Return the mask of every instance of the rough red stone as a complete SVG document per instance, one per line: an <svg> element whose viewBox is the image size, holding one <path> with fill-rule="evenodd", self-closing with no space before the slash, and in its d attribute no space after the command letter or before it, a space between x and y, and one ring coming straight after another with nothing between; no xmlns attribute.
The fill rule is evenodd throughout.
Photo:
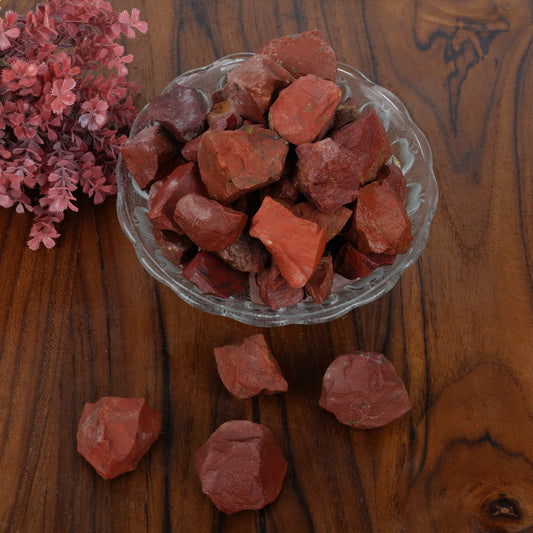
<svg viewBox="0 0 533 533"><path fill-rule="evenodd" d="M375 110L371 109L354 122L347 124L341 128L331 133L331 138L351 151L357 156L361 173L360 175L362 184L366 183L374 179L380 167L392 156L392 152L389 139L384 127Z"/></svg>
<svg viewBox="0 0 533 533"><path fill-rule="evenodd" d="M228 81L225 89L228 93L237 111L245 118L260 123L264 121L264 114L268 109L275 94L287 86L294 80L293 76L267 55L255 54L233 69L228 76Z"/></svg>
<svg viewBox="0 0 533 533"><path fill-rule="evenodd" d="M258 272L266 267L269 259L269 255L267 251L260 241L249 236L247 232L243 232L235 242L224 248L215 252L220 257L234 269L243 272Z"/></svg>
<svg viewBox="0 0 533 533"><path fill-rule="evenodd" d="M352 218L352 225L346 235L346 239L356 246L358 250L364 253L374 253L392 255L403 254L408 250L412 242L411 224L405 208L386 181L381 182L375 181L360 188L355 214Z"/></svg>
<svg viewBox="0 0 533 533"><path fill-rule="evenodd" d="M150 211L152 204L152 203L157 193L163 184L163 180L159 180L155 182L150 186L149 191L147 202L147 206Z"/></svg>
<svg viewBox="0 0 533 533"><path fill-rule="evenodd" d="M238 343L215 348L214 353L220 378L230 393L241 399L252 397L260 393L274 394L288 391L288 385L281 372L279 365L262 334L258 334L244 339Z"/></svg>
<svg viewBox="0 0 533 533"><path fill-rule="evenodd" d="M349 97L338 105L335 114L332 129L338 129L345 125L358 119L361 115L359 111L359 107L357 103L353 97Z"/></svg>
<svg viewBox="0 0 533 533"><path fill-rule="evenodd" d="M379 170L377 174L377 180L382 181L386 181L396 194L400 202L404 203L406 192L406 180L400 167L395 164L384 164Z"/></svg>
<svg viewBox="0 0 533 533"><path fill-rule="evenodd" d="M353 280L368 275L378 267L384 265L390 265L395 261L396 255L391 255L370 253L366 254L359 251L353 246L349 242L345 242L339 251L335 258L334 267L335 272L336 272L345 278Z"/></svg>
<svg viewBox="0 0 533 533"><path fill-rule="evenodd" d="M267 196L273 198L287 206L292 206L297 199L299 194L298 190L291 179L283 175L279 180L260 190L261 199Z"/></svg>
<svg viewBox="0 0 533 533"><path fill-rule="evenodd" d="M163 230L154 226L152 228L152 233L160 249L163 256L169 261L175 265L178 265L190 261L197 251L197 246L185 235L180 235L173 231Z"/></svg>
<svg viewBox="0 0 533 533"><path fill-rule="evenodd" d="M322 389L319 405L323 408L333 413L338 420L342 423L358 429L370 429L383 426L400 417L410 410L410 404L407 392L403 383L397 374L392 364L381 354L376 353L354 352L337 357L328 368L323 378Z"/></svg>
<svg viewBox="0 0 533 533"><path fill-rule="evenodd" d="M318 142L302 144L295 149L298 156L298 172L296 180L296 184L310 202L323 212L330 213L351 202L357 197L360 184L360 171L357 159L351 152L330 138L326 138Z"/></svg>
<svg viewBox="0 0 533 533"><path fill-rule="evenodd" d="M334 274L332 258L331 254L325 254L321 259L315 271L305 286L305 291L312 297L314 301L320 305L331 293Z"/></svg>
<svg viewBox="0 0 533 533"><path fill-rule="evenodd" d="M198 161L202 179L211 197L222 202L231 201L249 192L264 186L280 178L289 146L275 133L265 129L242 126L241 130L231 131L207 131L203 134L198 155Z"/></svg>
<svg viewBox="0 0 533 533"><path fill-rule="evenodd" d="M177 224L174 218L174 213L177 201L184 196L191 193L196 193L203 196L207 196L207 192L201 180L198 168L196 164L190 162L183 165L178 166L162 183L152 200L148 215L153 224L161 229L175 231L179 233L184 233Z"/></svg>
<svg viewBox="0 0 533 533"><path fill-rule="evenodd" d="M260 239L271 254L280 269L282 275L291 286L297 288L303 287L307 282L316 268L324 251L326 243L326 231L316 223L295 216L290 210L271 198L267 196L254 217L249 231L250 235Z"/></svg>
<svg viewBox="0 0 533 533"><path fill-rule="evenodd" d="M259 53L268 55L278 62L294 76L299 77L308 74L313 74L325 79L335 81L337 73L337 62L335 53L326 34L319 30L313 30L294 35L285 36L271 41L259 50Z"/></svg>
<svg viewBox="0 0 533 533"><path fill-rule="evenodd" d="M291 207L291 211L297 216L309 220L318 224L325 229L327 238L328 241L340 233L349 220L352 215L352 212L349 208L342 206L335 210L329 213L325 213L312 205L308 202L301 202Z"/></svg>
<svg viewBox="0 0 533 533"><path fill-rule="evenodd" d="M222 424L196 453L196 469L202 485L202 490L219 510L229 514L244 510L258 510L275 500L281 490L288 464L272 433L266 426L245 420L233 420Z"/></svg>
<svg viewBox="0 0 533 533"><path fill-rule="evenodd" d="M142 130L124 144L121 148L121 154L128 170L142 190L146 189L155 181L164 178L178 163L178 147L174 139L165 129L158 125L155 125Z"/></svg>
<svg viewBox="0 0 533 533"><path fill-rule="evenodd" d="M271 129L275 130L282 138L295 145L310 143L322 137L330 127L333 121L336 108L339 103L341 95L340 89L331 81L325 80L314 75L307 75L296 80L286 88L281 91L277 99L270 108L269 115L269 122Z"/></svg>
<svg viewBox="0 0 533 533"><path fill-rule="evenodd" d="M182 148L181 153L182 157L187 161L198 162L198 153L200 142L201 142L202 134L200 134L184 144Z"/></svg>
<svg viewBox="0 0 533 533"><path fill-rule="evenodd" d="M207 116L207 121L209 125L209 129L216 130L234 130L240 127L243 123L243 119L235 103L231 98L215 104Z"/></svg>
<svg viewBox="0 0 533 533"><path fill-rule="evenodd" d="M203 249L209 251L221 250L236 241L246 225L248 218L246 214L223 205L216 201L196 193L190 193L179 199L175 207L174 218L179 226L191 240Z"/></svg>
<svg viewBox="0 0 533 533"><path fill-rule="evenodd" d="M169 91L152 99L143 115L143 120L148 120L153 123L157 122L172 134L178 142L185 142L190 140L199 134L204 130L207 110L207 104L200 92L193 88L183 86L178 84L174 84Z"/></svg>
<svg viewBox="0 0 533 533"><path fill-rule="evenodd" d="M219 257L202 249L194 258L183 266L182 276L194 284L201 290L207 293L223 298L227 298L237 293L245 291L248 285L248 274L234 270L229 266Z"/></svg>
<svg viewBox="0 0 533 533"><path fill-rule="evenodd" d="M280 270L274 261L272 261L270 267L259 272L256 276L256 282L259 290L258 292L260 301L274 310L293 305L303 301L305 294L303 288L295 288L290 285L281 274Z"/></svg>
<svg viewBox="0 0 533 533"><path fill-rule="evenodd" d="M83 410L79 423L77 435L77 450L95 469L103 479L111 479L135 469L142 458L148 451L160 434L161 424L161 414L149 406L143 398L102 397L95 403L86 403Z"/></svg>

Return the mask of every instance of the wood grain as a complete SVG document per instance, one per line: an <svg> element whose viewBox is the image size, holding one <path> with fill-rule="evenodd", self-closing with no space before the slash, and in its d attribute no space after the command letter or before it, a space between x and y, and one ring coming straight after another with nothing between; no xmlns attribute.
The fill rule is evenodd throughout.
<svg viewBox="0 0 533 533"><path fill-rule="evenodd" d="M160 92L175 75L230 53L253 50L274 37L317 27L328 33L340 60L356 67L400 97L432 145L441 197L426 250L388 295L329 324L285 327L264 330L194 310L144 272L118 223L113 199L96 208L81 200L79 213L67 216L57 248L33 252L25 247L31 220L10 210L0 209L0 531L51 531L384 532L533 532L533 106L533 6L526 0L508 2L411 0L405 2L377 1L222 0L113 2L115 10L138 7L150 26L149 34L124 43L135 58L130 77L140 82L139 106ZM202 493L194 468L194 453L221 422L238 417L262 422L272 430L290 464L280 498L263 510L227 516L217 511ZM384 352L405 381L412 403L412 412L383 429L357 432L339 424L317 405L322 375L333 357L356 349ZM107 395L142 396L163 413L163 433L136 471L109 482L101 479L76 452L76 428L84 403ZM262 331L266 335L289 383L289 393L243 401L231 397L217 378L212 348ZM37 2L8 0L2 7L24 13Z"/></svg>

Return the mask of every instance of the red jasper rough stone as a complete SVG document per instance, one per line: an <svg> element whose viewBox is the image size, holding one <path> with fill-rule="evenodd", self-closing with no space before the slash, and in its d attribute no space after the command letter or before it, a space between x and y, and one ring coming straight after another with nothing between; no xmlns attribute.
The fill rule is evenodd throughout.
<svg viewBox="0 0 533 533"><path fill-rule="evenodd" d="M326 138L319 142L302 144L295 149L298 156L298 172L296 180L296 184L310 202L325 213L330 213L351 202L357 197L360 184L360 171L357 159L351 152L330 138Z"/></svg>
<svg viewBox="0 0 533 533"><path fill-rule="evenodd" d="M392 255L402 254L407 252L412 242L411 224L404 205L398 198L396 194L386 181L381 182L375 181L368 184L360 189L355 214L352 220L352 225L346 235L346 239L356 246L359 251L366 253L374 253Z"/></svg>
<svg viewBox="0 0 533 533"><path fill-rule="evenodd" d="M352 212L349 208L342 206L335 210L329 213L325 213L312 205L308 202L301 202L291 207L291 211L297 216L309 220L318 224L325 229L328 241L340 233L349 220L352 215Z"/></svg>
<svg viewBox="0 0 533 533"><path fill-rule="evenodd" d="M204 130L207 110L207 104L200 92L193 88L183 86L178 84L174 84L169 91L154 98L148 105L143 115L143 120L148 120L152 123L156 122L160 124L174 136L178 142L185 142L190 140L199 134Z"/></svg>
<svg viewBox="0 0 533 533"><path fill-rule="evenodd" d="M174 218L179 226L191 240L203 249L209 251L219 250L228 246L237 240L246 225L248 218L246 214L223 205L216 201L196 193L190 193L179 199L175 207Z"/></svg>
<svg viewBox="0 0 533 533"><path fill-rule="evenodd" d="M370 253L366 254L359 251L353 246L349 242L345 242L335 257L334 270L343 277L351 280L366 276L382 265L391 265L395 261L396 255L391 255Z"/></svg>
<svg viewBox="0 0 533 533"><path fill-rule="evenodd" d="M198 154L198 162L202 179L211 197L222 202L227 202L279 179L283 170L286 156L288 151L288 144L275 133L263 128L256 128L244 125L241 129L234 131L207 131L203 134Z"/></svg>
<svg viewBox="0 0 533 533"><path fill-rule="evenodd" d="M332 127L333 130L338 129L345 125L358 119L361 115L359 111L359 107L357 103L353 97L350 97L345 100L339 104L336 110Z"/></svg>
<svg viewBox="0 0 533 533"><path fill-rule="evenodd" d="M198 162L198 153L200 142L201 142L202 134L200 134L184 144L182 148L181 153L182 157L187 161Z"/></svg>
<svg viewBox="0 0 533 533"><path fill-rule="evenodd" d="M319 30L313 30L294 35L286 36L273 40L259 50L258 53L267 54L278 62L294 76L299 77L308 74L313 74L325 79L335 81L337 73L337 61L335 53L326 34Z"/></svg>
<svg viewBox="0 0 533 533"><path fill-rule="evenodd" d="M225 100L225 101L214 104L213 108L207 115L207 121L209 125L209 129L218 130L234 130L240 127L243 123L243 119L234 101L230 99Z"/></svg>
<svg viewBox="0 0 533 533"><path fill-rule="evenodd" d="M165 230L152 226L152 233L160 249L163 256L174 265L179 265L189 261L197 253L197 246L185 235L180 235L173 231Z"/></svg>
<svg viewBox="0 0 533 533"><path fill-rule="evenodd" d="M392 152L389 139L384 127L375 110L371 109L354 122L347 124L341 128L331 133L331 138L348 149L356 155L358 159L361 175L360 174L362 184L366 183L374 179L380 167L392 156Z"/></svg>
<svg viewBox="0 0 533 533"><path fill-rule="evenodd" d="M407 183L404 175L400 167L395 164L384 164L379 170L377 174L377 180L382 181L386 181L396 194L400 202L404 203L407 187Z"/></svg>
<svg viewBox="0 0 533 533"><path fill-rule="evenodd" d="M135 469L142 458L148 451L160 434L161 424L161 414L149 406L143 398L102 397L95 403L86 403L83 410L79 423L77 435L77 450L95 469L102 478L111 479Z"/></svg>
<svg viewBox="0 0 533 533"><path fill-rule="evenodd" d="M201 290L207 293L224 298L228 298L233 295L245 291L248 285L248 274L234 270L229 266L219 257L202 249L194 258L183 266L182 276L194 284Z"/></svg>
<svg viewBox="0 0 533 533"><path fill-rule="evenodd" d="M258 334L244 339L238 343L215 348L214 353L220 378L230 393L241 399L252 397L260 393L274 394L288 391L288 385L281 372L279 365L262 334Z"/></svg>
<svg viewBox="0 0 533 533"><path fill-rule="evenodd" d="M326 231L316 223L295 216L290 210L268 196L263 201L261 206L253 218L249 231L251 236L260 239L271 254L278 266L282 275L291 286L298 289L305 285L317 267L326 245Z"/></svg>
<svg viewBox="0 0 533 533"><path fill-rule="evenodd" d="M307 75L296 80L286 88L281 91L277 99L270 108L269 115L269 122L271 129L275 130L282 138L295 145L310 143L322 137L330 127L333 121L336 109L341 97L340 89L331 81L325 80L314 75Z"/></svg>
<svg viewBox="0 0 533 533"><path fill-rule="evenodd" d="M331 293L334 275L332 256L328 253L323 256L320 261L317 268L305 286L305 290L313 299L317 303L321 305L323 302Z"/></svg>
<svg viewBox="0 0 533 533"><path fill-rule="evenodd" d="M293 305L303 301L305 294L303 288L295 288L290 285L281 274L280 270L274 261L272 261L270 267L259 272L256 276L256 283L258 287L258 293L261 303L268 305L271 309L275 310Z"/></svg>
<svg viewBox="0 0 533 533"><path fill-rule="evenodd" d="M267 251L260 241L249 236L247 232L243 232L235 242L224 248L215 252L220 257L234 269L243 272L258 272L265 268L269 259L269 255Z"/></svg>
<svg viewBox="0 0 533 533"><path fill-rule="evenodd" d="M226 89L230 92L230 99L242 116L255 122L263 122L263 115L268 109L275 93L289 85L294 79L291 74L267 55L255 54L240 64L229 73Z"/></svg>
<svg viewBox="0 0 533 533"><path fill-rule="evenodd" d="M207 192L201 180L198 168L196 164L191 162L178 166L162 183L152 200L148 216L154 225L162 229L183 233L175 221L174 216L175 207L178 200L184 196L193 192L203 196L207 196Z"/></svg>
<svg viewBox="0 0 533 533"><path fill-rule="evenodd" d="M281 490L288 465L272 433L266 426L245 420L233 420L224 423L211 435L207 441L196 453L196 469L201 482L203 492L207 494L217 508L227 514L231 514L244 510L258 510L275 500Z"/></svg>
<svg viewBox="0 0 533 533"><path fill-rule="evenodd" d="M383 426L402 416L410 410L410 403L406 389L391 363L382 354L376 353L354 352L337 357L328 368L323 378L322 389L319 405L323 408L333 413L339 422L358 429L371 429Z"/></svg>
<svg viewBox="0 0 533 533"><path fill-rule="evenodd" d="M155 181L163 178L178 164L178 148L175 140L165 129L158 125L155 125L142 130L124 144L121 148L121 154L128 170L142 190L146 189Z"/></svg>

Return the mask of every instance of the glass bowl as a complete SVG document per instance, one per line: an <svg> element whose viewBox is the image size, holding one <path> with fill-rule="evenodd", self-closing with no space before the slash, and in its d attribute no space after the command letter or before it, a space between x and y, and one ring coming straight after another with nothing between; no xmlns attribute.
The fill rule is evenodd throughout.
<svg viewBox="0 0 533 533"><path fill-rule="evenodd" d="M369 275L340 287L319 306L310 297L298 304L276 310L251 302L247 292L225 299L205 293L181 276L181 268L170 263L162 254L152 234L147 207L148 194L141 190L129 174L121 157L118 158L117 173L118 194L117 201L117 212L122 229L131 241L142 265L154 278L167 285L188 304L206 312L229 317L243 323L266 327L281 326L289 324L317 324L338 318L355 308L374 301L392 289L402 274L420 255L427 242L430 224L437 205L438 189L432 166L432 153L426 137L411 119L403 103L389 91L375 84L354 68L340 63L336 82L343 92L343 97L353 96L361 105L361 110L371 107L375 108L389 134L394 154L400 162L407 181L406 208L412 224L413 242L408 252L399 256L392 265L379 267ZM207 66L181 74L166 87L165 93L176 83L197 88L209 102L210 94L224 85L228 72L253 54L240 53L224 57ZM132 127L130 138L144 127L143 118L146 106L139 114Z"/></svg>

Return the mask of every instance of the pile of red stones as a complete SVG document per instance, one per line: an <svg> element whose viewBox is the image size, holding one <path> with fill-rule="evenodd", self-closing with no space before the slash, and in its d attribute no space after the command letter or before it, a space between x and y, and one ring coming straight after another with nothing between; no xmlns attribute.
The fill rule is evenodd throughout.
<svg viewBox="0 0 533 533"><path fill-rule="evenodd" d="M175 265L183 265L182 275L206 293L226 298L249 289L252 300L275 309L296 304L308 296L320 304L330 295L335 275L351 280L370 274L378 266L392 264L398 254L406 253L412 242L411 224L404 205L406 182L400 168L394 164L389 138L374 109L360 115L357 104L351 97L341 102L341 91L336 84L337 58L325 34L316 30L273 40L230 72L225 87L211 95L212 109L198 90L177 84L149 104L143 116L145 127L124 145L121 152L126 165L139 187L149 193L148 205L155 238L164 256Z"/></svg>

